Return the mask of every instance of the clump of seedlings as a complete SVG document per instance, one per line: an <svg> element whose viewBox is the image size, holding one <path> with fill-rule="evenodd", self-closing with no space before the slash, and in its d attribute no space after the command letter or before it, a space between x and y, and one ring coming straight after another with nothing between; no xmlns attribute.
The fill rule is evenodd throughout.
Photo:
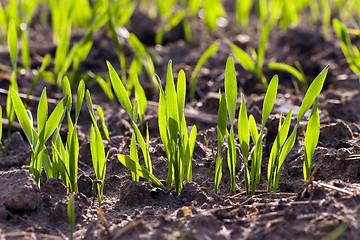
<svg viewBox="0 0 360 240"><path fill-rule="evenodd" d="M360 80L360 52L356 45L352 44L350 38L348 34L351 33L359 34L359 33L358 29L357 31L353 29L349 29L337 19L333 19L333 26L335 33L340 41L341 41L341 47L342 51L346 58L350 68L359 78L359 82Z"/></svg>
<svg viewBox="0 0 360 240"><path fill-rule="evenodd" d="M175 180L175 188L178 195L182 191L184 176L187 183L192 181L192 166L191 162L195 144L196 136L196 126L192 127L189 138L184 111L186 88L186 80L184 70L179 71L177 82L177 90L175 87L172 71L172 62L170 61L168 65L166 81L166 88L164 93L161 87L161 83L159 79L160 95L159 102L158 119L160 135L165 148L168 160L168 172L166 184L166 188L171 188Z"/></svg>
<svg viewBox="0 0 360 240"><path fill-rule="evenodd" d="M315 79L309 87L307 91L297 116L297 122L289 138L288 135L292 113L292 109L288 114L283 123L280 119L278 133L272 148L269 159L267 176L268 180L268 191L270 194L272 186L274 194L276 192L282 167L286 157L295 143L296 133L301 120L310 107L313 106L306 135L305 145L304 178L308 179L310 175L310 167L311 161L318 139L320 127L317 106L317 98L321 91L326 77L329 66L327 66ZM270 82L263 102L261 129L258 133L255 120L251 114L248 118L246 111L244 95L241 95L241 103L238 121L238 133L241 150L244 160L244 170L245 188L247 194L255 194L256 186L260 180L260 172L263 155L263 145L262 140L266 122L272 110L276 97L278 85L278 77L275 75ZM237 89L235 71L233 60L230 55L226 64L225 77L225 96L220 98L218 121L219 150L226 136L228 147L227 156L231 182L231 190L235 192L235 172L236 158L234 128L234 124L237 94ZM215 192L217 192L221 176L221 152L219 151L216 164L215 179ZM249 155L251 135L254 146ZM249 175L248 165L249 157L251 157L251 171ZM227 115L229 116L230 124L230 130L227 129Z"/></svg>
<svg viewBox="0 0 360 240"><path fill-rule="evenodd" d="M63 169L65 173L66 164L62 161L56 162L56 159L53 163L53 167L50 163L50 158L45 145L46 142L58 127L64 116L67 103L69 96L65 96L58 104L49 117L48 116L48 107L45 87L41 95L37 111L37 131L33 124L33 117L30 111L26 110L25 106L15 90L10 93L16 115L23 130L30 144L32 154L31 155L31 161L29 171L35 176L35 180L40 186L40 176L43 165L48 178L52 178L57 177L57 173L59 169Z"/></svg>
<svg viewBox="0 0 360 240"><path fill-rule="evenodd" d="M263 27L261 37L257 52L253 48L251 56L247 54L244 50L232 43L228 43L229 46L242 67L246 70L252 72L265 88L267 87L268 83L263 73L263 67L266 50L267 43L270 33L272 26L270 21Z"/></svg>
<svg viewBox="0 0 360 240"><path fill-rule="evenodd" d="M90 147L93 165L95 173L96 178L96 182L98 193L98 202L101 202L103 199L103 191L105 178L106 168L106 163L109 152L105 157L105 152L103 143L99 128L96 119L93 107L89 90L86 90L86 101L87 105L92 121L90 133ZM102 123L105 134L109 142L110 142L108 135L108 131L104 123L104 120L102 116L102 110L97 111Z"/></svg>
<svg viewBox="0 0 360 240"><path fill-rule="evenodd" d="M19 96L15 91L11 91L11 99L16 115L25 134L30 144L32 152L31 157L31 161L29 169L34 176L36 181L40 186L40 175L43 167L47 178L57 178L59 173L64 184L70 192L78 193L77 182L78 161L79 149L77 130L76 129L85 90L85 85L83 81L80 82L77 93L77 98L75 114L75 121L73 122L70 116L70 112L72 107L72 95L69 80L65 77L62 82L64 97L55 108L48 118L48 106L46 92L46 87L42 92L38 106L37 113L37 131L34 127L33 118L31 112L25 109L25 106ZM65 117L67 118L68 132L66 142L64 146L60 136L61 123ZM45 144L52 135L51 141L53 154L52 161Z"/></svg>

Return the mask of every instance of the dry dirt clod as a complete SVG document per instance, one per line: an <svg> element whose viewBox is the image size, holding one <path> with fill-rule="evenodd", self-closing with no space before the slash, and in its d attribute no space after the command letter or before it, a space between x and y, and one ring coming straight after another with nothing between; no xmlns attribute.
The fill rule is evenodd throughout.
<svg viewBox="0 0 360 240"><path fill-rule="evenodd" d="M9 171L4 174L0 177L0 186L2 187L2 191L0 191L0 205L4 205L7 209L16 210L35 210L39 206L41 199L40 190L38 186L27 170L21 169L19 170L15 170Z"/></svg>

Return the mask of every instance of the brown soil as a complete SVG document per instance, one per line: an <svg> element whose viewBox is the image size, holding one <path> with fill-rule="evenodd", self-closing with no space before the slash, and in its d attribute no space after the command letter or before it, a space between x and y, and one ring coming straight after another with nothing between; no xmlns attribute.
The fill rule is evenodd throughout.
<svg viewBox="0 0 360 240"><path fill-rule="evenodd" d="M90 119L85 105L80 115L79 132L80 149L79 162L79 194L75 196L76 216L76 228L75 237L79 239L320 239L333 233L335 239L357 239L360 234L360 124L360 91L358 78L351 73L334 34L324 38L316 27L296 27L284 32L273 30L269 41L265 61L283 62L292 65L299 60L309 82L329 63L330 69L324 88L319 98L321 121L320 139L313 158L314 181L307 185L303 183L304 134L306 122L301 125L295 146L287 157L280 179L278 193L269 199L266 193L266 174L268 157L275 136L281 110L300 107L304 92L295 96L290 74L279 73L280 84L274 110L266 125L262 174L257 194L253 196L245 196L244 189L242 157L239 150L236 169L237 187L236 193L229 191L230 179L225 160L223 164L223 175L218 195L213 193L215 162L217 149L216 115L218 106L217 91L224 88L224 68L230 50L223 41L225 37L245 49L256 48L259 37L251 27L247 34L239 35L240 31L233 23L226 28L209 35L202 25L198 27L198 46L189 46L181 38L181 31L173 34L181 39L167 39L168 44L161 47L149 46L150 50L161 56L161 61L156 64L156 73L165 80L167 61L172 59L175 78L180 68L184 70L189 80L198 59L208 46L217 41L220 45L218 52L207 62L199 74L195 100L186 104L187 125L197 124L198 132L193 161L193 182L185 184L182 192L178 197L173 189L164 191L146 182L132 182L130 172L115 158L118 153L129 155L131 128L125 113L118 103L112 106L96 85L90 82L85 85L90 89L94 103L103 107L113 145L106 145L106 150L114 148L107 164L104 194L104 201L98 206L92 190L93 171L89 146L89 133ZM6 126L4 126L4 144L9 142L6 152L0 153L0 239L54 239L68 237L69 225L67 218L67 190L60 180L47 179L43 175L40 189L24 167L30 163L30 148L15 124L11 136L6 136ZM151 156L153 163L155 176L162 180L166 180L167 168L166 155L158 134L156 107L157 96L147 76L143 74L139 78L145 89L149 101L146 119L149 123ZM115 66L119 66L113 44L105 32L95 33L93 49L81 68L82 73L90 69L96 73L107 73L105 60L109 60ZM264 90L254 76L236 64L239 91L245 93L248 111L260 122ZM36 56L55 52L47 29L37 27L35 32L30 32L30 46L32 46L33 68L41 66ZM39 96L42 89L46 85L49 98L58 99L62 96L51 84L41 82L33 95ZM32 73L18 74L20 92L26 93L31 85ZM9 89L8 72L0 72L0 88ZM0 63L10 65L10 60L5 46L1 46ZM128 62L135 56L125 42L123 46ZM268 80L275 72L265 67L264 71ZM0 95L1 106L5 109L6 95ZM29 103L29 107L34 113L37 101ZM143 37L139 31L139 38L150 36L145 32Z"/></svg>

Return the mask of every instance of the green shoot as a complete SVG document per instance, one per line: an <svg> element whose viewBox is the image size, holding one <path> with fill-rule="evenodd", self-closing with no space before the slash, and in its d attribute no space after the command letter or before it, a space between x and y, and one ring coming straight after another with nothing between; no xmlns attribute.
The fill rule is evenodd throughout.
<svg viewBox="0 0 360 240"><path fill-rule="evenodd" d="M281 116L279 122L278 133L272 146L269 159L267 175L268 185L267 190L269 194L271 191L271 185L273 177L274 169L276 161L280 155L281 149L284 144L284 143L287 138L290 126L292 114L292 110L291 109L283 123L282 125L281 118Z"/></svg>
<svg viewBox="0 0 360 240"><path fill-rule="evenodd" d="M119 155L118 158L121 163L130 170L135 173L137 173L138 176L143 178L154 184L160 188L162 189L166 189L166 187L151 173L146 169L136 162L130 158L124 155Z"/></svg>
<svg viewBox="0 0 360 240"><path fill-rule="evenodd" d="M156 44L162 44L163 40L163 36L165 33L170 31L175 27L184 19L185 15L185 11L181 9L176 13L171 16L170 17L167 21L165 25L164 24L163 29L159 28L157 33L155 37L155 40Z"/></svg>
<svg viewBox="0 0 360 240"><path fill-rule="evenodd" d="M217 124L218 144L218 148L216 164L215 169L215 177L214 192L217 194L220 181L222 177L222 163L221 148L225 139L226 134L227 130L227 113L226 100L225 96L221 96L221 94L219 91L219 102L218 119Z"/></svg>
<svg viewBox="0 0 360 240"><path fill-rule="evenodd" d="M180 194L183 186L183 180L185 176L186 183L192 181L192 170L191 163L196 137L196 126L193 126L189 138L188 134L186 122L184 114L185 95L186 89L186 80L184 71L182 70L178 73L177 88L176 90L175 87L172 71L172 62L169 61L167 72L166 85L165 93L162 89L160 81L158 78L159 89L160 87L160 93L158 115L158 119L160 135L165 148L168 160L168 173L166 185L167 188L171 188L175 180L175 187L177 194Z"/></svg>
<svg viewBox="0 0 360 240"><path fill-rule="evenodd" d="M107 9L106 11L108 15L108 19L107 24L109 28L111 33L111 37L116 49L120 63L121 69L121 76L124 82L126 82L126 72L128 68L127 65L124 52L119 42L118 37L116 32L116 28L115 23L114 14L111 9L112 9L113 5L108 2L107 3ZM122 1L117 1L118 3Z"/></svg>
<svg viewBox="0 0 360 240"><path fill-rule="evenodd" d="M281 171L283 165L286 157L292 148L295 142L297 130L301 120L310 107L314 104L322 89L329 67L329 65L327 65L312 82L307 91L304 98L299 110L297 117L297 121L292 133L287 139L284 144L281 150L278 160L277 166L276 166L273 178L273 192L275 193L277 189ZM309 149L309 154L311 149L306 148Z"/></svg>
<svg viewBox="0 0 360 240"><path fill-rule="evenodd" d="M79 84L77 94L77 98L75 110L75 119L73 122L70 116L70 112L72 107L71 90L70 83L67 77L65 77L62 83L64 96L68 96L71 98L67 101L66 108L66 112L68 127L68 132L66 142L64 147L59 133L60 125L54 135L52 140L53 152L53 161L58 167L63 183L68 187L68 191L78 193L77 180L78 163L79 145L78 138L76 129L81 107L83 101L85 90L85 85L82 80Z"/></svg>
<svg viewBox="0 0 360 240"><path fill-rule="evenodd" d="M333 23L334 30L341 43L341 47L342 51L346 58L350 68L357 75L358 75L360 81L360 52L358 48L354 45L352 44L349 36L348 35L348 31L346 27L341 22L334 18Z"/></svg>
<svg viewBox="0 0 360 240"><path fill-rule="evenodd" d="M15 112L13 103L11 99L11 94L8 94L7 98L6 109L6 113L9 123L8 132L10 135L12 125L15 117ZM18 87L15 75L15 74L14 70L11 75L10 81L9 92L12 92L12 90L16 92L18 92Z"/></svg>
<svg viewBox="0 0 360 240"><path fill-rule="evenodd" d="M304 178L305 176L305 171L309 172L310 165L312 156L318 140L319 123L317 109L317 97L321 92L329 66L327 66L312 83L308 89L298 113L296 126L290 136L288 136L292 114L292 109L282 124L280 119L278 130L278 134L272 147L269 160L267 177L268 179L268 192L271 193L271 184L273 181L273 192L276 192L282 166L287 155L294 145L298 126L302 118L311 106L313 105L311 121L309 128L308 140L306 140L306 163L304 163ZM241 98L241 103L238 120L238 132L241 150L244 160L244 174L246 194L255 194L256 186L260 182L261 166L263 151L263 143L262 141L265 125L272 110L275 102L278 86L278 77L276 74L270 81L264 100L260 133L258 132L255 120L253 116L247 117L244 95ZM219 105L218 122L218 143L219 141L218 155L215 168L215 183L214 190L216 194L221 177L221 146L223 142L225 131L227 136L228 150L228 164L230 175L232 191L235 191L235 171L236 157L234 135L233 124L235 117L235 113L237 94L237 90L235 72L233 60L230 54L227 62L225 72L225 95L223 98L219 92L220 101ZM249 174L248 165L248 160L250 156L250 152L252 153L251 174ZM249 152L250 134L254 145L253 149ZM227 110L231 126L230 130L227 129Z"/></svg>
<svg viewBox="0 0 360 240"><path fill-rule="evenodd" d="M130 158L137 163L139 162L137 149L136 146L136 140L134 132L133 132L131 140L130 151ZM138 183L139 179L139 175L138 177L137 172L133 172L132 170L131 174L132 172L132 177L133 181L137 181Z"/></svg>
<svg viewBox="0 0 360 240"><path fill-rule="evenodd" d="M205 11L204 21L207 28L209 32L212 32L215 28L217 25L217 21L219 17L224 17L226 14L221 0L209 0L207 1L203 1L203 7Z"/></svg>
<svg viewBox="0 0 360 240"><path fill-rule="evenodd" d="M29 49L28 40L27 25L24 23L23 22L20 26L21 33L22 47L21 52L23 64L24 68L30 69L31 65L31 62Z"/></svg>
<svg viewBox="0 0 360 240"><path fill-rule="evenodd" d="M194 71L191 76L190 87L190 100L194 99L195 95L195 91L197 76L201 68L209 58L217 52L219 46L220 45L216 43L212 45L211 45L203 54L197 63L197 64Z"/></svg>
<svg viewBox="0 0 360 240"><path fill-rule="evenodd" d="M134 58L131 64L129 72L128 80L126 84L126 88L129 96L131 96L132 91L134 87L135 83L138 79L138 75L142 72L143 64L141 59L139 58L141 57L137 57L135 58ZM156 87L157 89L157 86Z"/></svg>
<svg viewBox="0 0 360 240"><path fill-rule="evenodd" d="M70 41L71 27L71 22L69 22L64 24L64 25L61 29L61 33L58 46L57 45L55 56L54 69L55 79L55 84L59 85L59 84L63 78L64 75L68 68L68 67L66 63L66 58L67 58Z"/></svg>
<svg viewBox="0 0 360 240"><path fill-rule="evenodd" d="M90 93L87 89L86 94L86 101L87 105L92 121L90 133L90 147L93 165L96 177L97 182L98 194L98 202L101 202L103 199L103 190L106 171L106 163L108 155L105 156L105 152L103 143L99 128L98 128L96 119L91 99ZM99 111L98 112L99 115Z"/></svg>
<svg viewBox="0 0 360 240"><path fill-rule="evenodd" d="M17 58L18 52L17 43L18 39L17 36L16 27L14 21L11 21L8 28L8 42L9 50L12 66L12 71L9 88L9 92L13 90L17 92L18 90L18 85L16 79ZM14 121L15 115L13 104L11 100L10 94L8 94L7 98L6 109L6 114L9 122L8 133L10 134L13 121Z"/></svg>
<svg viewBox="0 0 360 240"><path fill-rule="evenodd" d="M145 128L145 113L147 105L147 101L145 93L136 75L134 86L135 94L135 99L137 100L138 104L138 112L141 124L141 128L143 132Z"/></svg>
<svg viewBox="0 0 360 240"><path fill-rule="evenodd" d="M18 42L16 27L14 21L11 21L8 28L8 43L10 55L13 71L14 72L16 72L17 60L18 49L17 46L17 40Z"/></svg>
<svg viewBox="0 0 360 240"><path fill-rule="evenodd" d="M45 144L50 137L63 119L64 113L66 107L67 101L69 97L65 96L58 104L53 111L51 115L47 119L47 104L46 89L44 89L41 96L38 107L38 127L37 132L33 125L33 121L32 117L31 112L26 110L24 105L17 93L14 89L10 94L16 115L23 130L30 144L32 153L31 158L30 168L30 172L35 176L35 181L40 185L40 176L42 168L43 156L47 154ZM57 168L56 164L52 166L48 164L44 164L45 171L47 174L48 178L57 177L53 173L57 172ZM44 160L48 159L46 156Z"/></svg>
<svg viewBox="0 0 360 240"><path fill-rule="evenodd" d="M239 115L238 120L238 133L240 144L241 150L244 160L244 174L245 184L246 194L249 195L250 193L250 178L248 168L249 148L250 136L249 129L250 129L249 125L249 121L247 115L245 99L243 94L241 94L241 103Z"/></svg>
<svg viewBox="0 0 360 240"><path fill-rule="evenodd" d="M111 87L111 83L109 79L106 80L106 81L101 77L97 75L96 76L93 72L89 71L88 74L91 78L93 78L103 91L107 98L110 100L111 104L114 104L114 95Z"/></svg>
<svg viewBox="0 0 360 240"><path fill-rule="evenodd" d="M185 12L185 16L183 20L185 40L189 43L195 43L197 39L196 38L196 31L195 33L193 26L192 28L193 23L201 5L202 0L192 0L186 1L188 0L181 0L181 5Z"/></svg>
<svg viewBox="0 0 360 240"><path fill-rule="evenodd" d="M258 52L253 51L254 54L253 59L243 50L235 45L236 44L228 43L228 44L232 51L242 67L246 70L253 72L256 77L262 84L266 89L267 85L267 81L264 75L262 70L265 56L266 49L266 45L268 40L271 28L271 25L269 21L264 27L263 30L258 48Z"/></svg>
<svg viewBox="0 0 360 240"><path fill-rule="evenodd" d="M157 5L159 17L159 24L157 32L155 38L155 43L161 45L163 41L163 35L172 28L178 24L184 16L183 10L179 12L181 13L173 14L173 11L177 1L175 0L161 1L163 0L157 0Z"/></svg>
<svg viewBox="0 0 360 240"><path fill-rule="evenodd" d="M252 114L251 116L250 114L249 119L249 125L251 137L254 143L255 143L258 138L258 133L259 135L257 128L256 122Z"/></svg>
<svg viewBox="0 0 360 240"><path fill-rule="evenodd" d="M69 239L72 240L73 240L73 234L75 230L75 220L76 218L75 213L74 200L74 196L72 195L71 194L68 202L67 213L67 214L69 222L70 227L69 234Z"/></svg>
<svg viewBox="0 0 360 240"><path fill-rule="evenodd" d="M263 148L262 141L264 128L267 120L272 110L275 100L277 92L278 84L278 77L279 76L275 75L270 82L265 97L263 105L262 114L262 119L261 128L260 132L254 142L255 143L253 156L251 170L251 194L255 194L256 185L259 183L262 158Z"/></svg>
<svg viewBox="0 0 360 240"><path fill-rule="evenodd" d="M147 136L146 143L139 129L136 124L138 115L137 114L138 108L138 104L136 100L133 108L129 98L126 90L119 76L115 70L109 62L107 62L111 82L116 95L118 100L123 108L130 119L132 123L136 136L138 142L142 151L146 166L146 169L152 174L152 166L149 151L149 141Z"/></svg>
<svg viewBox="0 0 360 240"><path fill-rule="evenodd" d="M4 9L1 3L0 5L0 31L1 35L0 35L3 39L6 35L7 31L7 25L6 14Z"/></svg>
<svg viewBox="0 0 360 240"><path fill-rule="evenodd" d="M297 24L299 20L298 19L298 12L296 7L296 3L293 1L282 1L283 3L283 8L282 15L280 21L280 25L281 29L285 30L289 27L288 26Z"/></svg>
<svg viewBox="0 0 360 240"><path fill-rule="evenodd" d="M298 80L305 90L307 90L308 86L305 76L301 69L297 70L297 69L289 65L282 63L271 63L267 66L271 69L277 71L281 71L286 72L292 75Z"/></svg>
<svg viewBox="0 0 360 240"><path fill-rule="evenodd" d="M249 17L252 6L252 1L247 1L237 0L236 3L236 20L238 24L244 27L248 26L249 21Z"/></svg>
<svg viewBox="0 0 360 240"><path fill-rule="evenodd" d="M225 75L225 94L227 109L228 114L230 122L230 133L227 131L228 150L228 166L230 174L231 182L231 190L235 192L235 178L236 174L235 171L236 159L236 155L234 135L234 129L233 125L235 117L236 104L237 96L237 83L234 64L231 54L228 59L226 64Z"/></svg>
<svg viewBox="0 0 360 240"><path fill-rule="evenodd" d="M318 142L320 130L320 124L318 108L318 101L316 97L315 103L314 101L306 132L305 141L304 165L303 170L304 168L304 180L310 180L311 169L311 165L312 159L316 146Z"/></svg>
<svg viewBox="0 0 360 240"><path fill-rule="evenodd" d="M138 60L138 62L141 62L145 69L153 85L158 92L157 80L156 82L155 73L155 68L150 54L146 48L145 47L134 34L130 34L128 41L135 52L136 53L136 57ZM137 73L140 74L140 72Z"/></svg>
<svg viewBox="0 0 360 240"><path fill-rule="evenodd" d="M39 70L35 76L32 83L31 87L27 95L27 99L32 94L40 79L44 74L45 70L49 65L51 60L51 58L49 54L48 54L44 56L43 61Z"/></svg>
<svg viewBox="0 0 360 240"><path fill-rule="evenodd" d="M102 107L99 107L95 110L97 110L97 114L98 114L100 121L101 122L104 134L109 144L111 144L110 138L109 135L108 128L106 126L103 112L101 108Z"/></svg>
<svg viewBox="0 0 360 240"><path fill-rule="evenodd" d="M322 27L324 35L328 36L329 35L331 20L331 8L330 4L328 0L320 0L319 2L321 7L322 13Z"/></svg>

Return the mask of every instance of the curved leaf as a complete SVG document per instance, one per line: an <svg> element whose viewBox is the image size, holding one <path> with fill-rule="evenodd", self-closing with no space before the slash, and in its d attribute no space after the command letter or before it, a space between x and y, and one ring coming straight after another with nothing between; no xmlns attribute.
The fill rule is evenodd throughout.
<svg viewBox="0 0 360 240"><path fill-rule="evenodd" d="M121 163L130 170L130 171L135 172L141 177L145 179L159 187L159 188L166 189L164 185L151 173L150 172L135 161L132 159L124 155L119 155L118 158Z"/></svg>

